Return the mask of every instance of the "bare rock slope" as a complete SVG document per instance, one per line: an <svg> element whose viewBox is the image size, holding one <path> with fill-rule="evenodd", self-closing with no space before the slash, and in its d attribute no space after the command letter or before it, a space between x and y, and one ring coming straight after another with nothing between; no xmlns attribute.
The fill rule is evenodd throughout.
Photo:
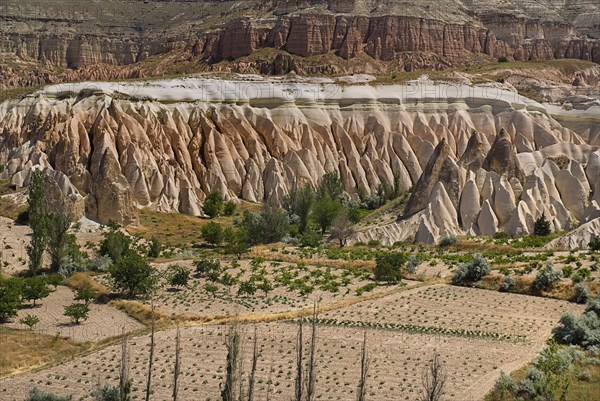
<svg viewBox="0 0 600 401"><path fill-rule="evenodd" d="M130 83L65 84L52 86L25 98L0 104L0 163L6 167L0 177L10 179L15 186L25 186L33 168L44 168L74 206L96 221L135 223L139 207L198 215L207 192L218 191L231 199L281 202L292 186L307 183L316 186L325 172L337 171L350 195L374 193L380 184L399 183L401 192L414 188L411 199L399 220L386 226L361 228L355 240L376 238L388 243L400 240L437 241L442 235L467 233L490 235L503 230L514 236L531 233L535 219L544 214L556 229L569 229L575 221L583 223L597 218L600 193L600 150L576 132L562 126L548 114L544 106L505 89L417 81L405 86L338 85L330 81L268 80L255 77L241 77L237 80L192 79Z"/></svg>

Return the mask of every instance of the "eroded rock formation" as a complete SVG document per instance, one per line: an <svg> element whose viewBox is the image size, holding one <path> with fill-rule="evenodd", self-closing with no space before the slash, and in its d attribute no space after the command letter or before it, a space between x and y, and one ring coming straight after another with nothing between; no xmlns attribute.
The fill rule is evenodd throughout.
<svg viewBox="0 0 600 401"><path fill-rule="evenodd" d="M21 100L8 101L0 105L0 163L6 167L0 177L8 179L16 186L26 186L31 169L37 166L47 170L75 205L85 204L85 215L95 220L135 223L139 207L198 215L207 192L219 191L228 199L281 202L291 188L307 183L316 186L325 172L338 172L350 196L374 193L382 182L391 187L396 180L402 193L414 187L409 204L398 222L360 229L355 240L377 238L388 244L400 240L434 242L444 235L457 234L492 235L501 230L515 236L532 233L534 220L545 214L555 230L568 229L575 223L597 219L600 191L599 148L587 144L586 139L552 119L540 104L501 89L488 98L491 89L419 82L404 86L380 86L358 85L343 88L335 84L257 80L236 81L193 79L124 84L101 83L53 86Z"/></svg>

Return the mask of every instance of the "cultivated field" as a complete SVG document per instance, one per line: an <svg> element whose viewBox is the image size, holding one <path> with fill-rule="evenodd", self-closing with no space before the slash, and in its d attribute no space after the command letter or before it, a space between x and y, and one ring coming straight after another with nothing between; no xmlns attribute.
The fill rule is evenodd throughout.
<svg viewBox="0 0 600 401"><path fill-rule="evenodd" d="M353 400L359 378L361 341L365 328L368 334L368 346L371 363L369 372L368 393L372 400L414 400L420 388L420 376L422 369L436 351L440 354L448 376L448 401L463 401L480 400L491 387L500 372L514 370L530 361L538 353L544 339L562 311L581 309L567 302L507 294L496 294L483 290L435 285L402 292L323 314L319 326L317 400ZM118 381L121 346L117 344L59 366L37 372L0 380L0 399L19 401L33 385L61 394L74 394L76 399L90 399L89 394L99 383L116 385ZM269 388L271 400L290 400L294 386L295 345L297 325L293 320L274 323L242 326L245 357L245 373L249 372L251 344L255 326L259 335L260 353L257 377L257 399L264 400ZM182 329L182 350L183 362L180 393L182 401L219 400L219 385L224 378L226 354L225 344L227 326L201 326ZM170 398L174 360L175 330L157 332L152 400L164 400ZM148 361L148 336L130 338L131 376L134 382L134 399L141 399ZM436 327L447 330L422 331L413 330L417 327ZM478 330L501 335L497 337L477 334ZM363 323L362 327L343 323L350 320ZM391 323L413 325L411 329L395 326ZM305 341L309 336L309 329L305 326Z"/></svg>

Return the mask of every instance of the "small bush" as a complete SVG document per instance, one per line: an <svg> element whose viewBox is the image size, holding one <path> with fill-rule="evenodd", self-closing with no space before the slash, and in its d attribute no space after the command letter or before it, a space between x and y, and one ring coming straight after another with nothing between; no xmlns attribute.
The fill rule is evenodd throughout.
<svg viewBox="0 0 600 401"><path fill-rule="evenodd" d="M72 396L63 397L47 392L43 391L36 387L34 387L30 392L25 401L72 401Z"/></svg>
<svg viewBox="0 0 600 401"><path fill-rule="evenodd" d="M201 235L203 240L207 243L215 246L220 244L223 240L224 233L222 227L219 223L213 222L208 223L201 226Z"/></svg>
<svg viewBox="0 0 600 401"><path fill-rule="evenodd" d="M390 253L385 253L376 257L376 266L374 270L374 274L375 280L387 282L389 284L393 284L399 282L403 276L402 268L408 259L405 253L392 252Z"/></svg>
<svg viewBox="0 0 600 401"><path fill-rule="evenodd" d="M500 287L500 291L504 292L508 292L511 287L515 285L515 280L512 276L508 275L506 276L505 276L502 283Z"/></svg>
<svg viewBox="0 0 600 401"><path fill-rule="evenodd" d="M64 314L65 316L69 317L74 324L79 324L81 320L86 321L89 315L89 306L85 304L78 303L74 303L65 307Z"/></svg>
<svg viewBox="0 0 600 401"><path fill-rule="evenodd" d="M194 265L196 269L196 273L204 277L209 277L212 275L219 276L221 272L220 261L218 260L211 260L204 258L199 260L194 261Z"/></svg>
<svg viewBox="0 0 600 401"><path fill-rule="evenodd" d="M372 239L368 241L367 244L369 247L379 247L381 245L380 241L375 239Z"/></svg>
<svg viewBox="0 0 600 401"><path fill-rule="evenodd" d="M322 243L322 236L318 233L313 230L308 229L302 234L300 242L300 246L303 247L311 247L315 248L319 247Z"/></svg>
<svg viewBox="0 0 600 401"><path fill-rule="evenodd" d="M229 201L225 203L223 209L223 214L226 216L231 216L235 214L237 207L236 203L232 201Z"/></svg>
<svg viewBox="0 0 600 401"><path fill-rule="evenodd" d="M547 220L544 214L542 214L542 216L535 221L534 226L534 235L537 236L548 236L551 232L550 222Z"/></svg>
<svg viewBox="0 0 600 401"><path fill-rule="evenodd" d="M160 254L162 249L162 245L159 239L155 237L152 237L149 243L148 252L148 257L153 258L158 258Z"/></svg>
<svg viewBox="0 0 600 401"><path fill-rule="evenodd" d="M600 252L600 236L593 236L589 244L589 247L590 251L595 252Z"/></svg>
<svg viewBox="0 0 600 401"><path fill-rule="evenodd" d="M31 329L32 331L34 326L38 324L40 320L39 320L38 316L29 314L19 320L20 323L27 326Z"/></svg>
<svg viewBox="0 0 600 401"><path fill-rule="evenodd" d="M446 247L454 245L458 243L458 237L457 239L456 235L446 235L440 240L439 245L441 247Z"/></svg>
<svg viewBox="0 0 600 401"><path fill-rule="evenodd" d="M204 213L210 218L214 218L221 214L223 209L223 199L220 193L216 192L211 192L213 193L208 194L202 207Z"/></svg>
<svg viewBox="0 0 600 401"><path fill-rule="evenodd" d="M458 284L479 281L489 273L491 269L488 261L478 254L474 256L473 261L466 263L462 264L457 270L455 274L452 279L453 284Z"/></svg>
<svg viewBox="0 0 600 401"><path fill-rule="evenodd" d="M588 302L589 298L589 291L586 285L582 283L579 283L574 286L574 301L579 304L584 304Z"/></svg>
<svg viewBox="0 0 600 401"><path fill-rule="evenodd" d="M121 401L120 391L118 387L108 386L110 385L105 385L96 389L92 394L94 401Z"/></svg>
<svg viewBox="0 0 600 401"><path fill-rule="evenodd" d="M499 56L498 58L498 62L501 63L507 63L509 61L507 57L505 56Z"/></svg>
<svg viewBox="0 0 600 401"><path fill-rule="evenodd" d="M169 266L170 273L169 280L169 284L173 287L179 288L180 287L186 287L189 281L190 275L189 271L184 267L176 265Z"/></svg>
<svg viewBox="0 0 600 401"><path fill-rule="evenodd" d="M560 271L554 269L552 263L548 262L545 267L540 270L537 274L534 281L534 288L538 291L547 291L551 289L556 282L560 279L562 275Z"/></svg>

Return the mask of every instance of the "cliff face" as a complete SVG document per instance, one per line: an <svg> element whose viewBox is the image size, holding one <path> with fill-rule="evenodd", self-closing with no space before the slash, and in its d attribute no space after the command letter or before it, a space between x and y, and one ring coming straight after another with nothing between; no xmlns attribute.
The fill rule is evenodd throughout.
<svg viewBox="0 0 600 401"><path fill-rule="evenodd" d="M572 58L600 62L600 41L593 36L581 34L579 29L589 32L595 30L584 25L579 28L565 18L559 18L550 12L542 19L537 12L493 10L480 15L481 10L474 5L441 1L433 5L420 0L403 8L389 0L315 0L262 2L204 1L131 3L120 0L113 0L100 9L92 4L90 8L75 12L71 9L52 8L41 10L26 1L7 0L7 6L0 10L0 55L11 62L37 62L40 68L67 68L81 70L99 65L122 66L137 64L139 69L157 67L147 59L177 52L176 63L197 62L210 64L251 55L262 48L273 48L306 58L335 52L341 59L351 59L364 54L375 60L394 61L414 53L434 55L448 63L461 62L473 55L504 56L518 60L530 60ZM43 79L45 77L28 76L15 85ZM406 69L436 66L421 64L407 65ZM119 70L110 73L116 77L128 75ZM5 73L2 80L12 82L10 74Z"/></svg>
<svg viewBox="0 0 600 401"><path fill-rule="evenodd" d="M317 185L325 173L335 171L340 175L347 191L356 198L358 193L374 194L381 183L391 186L397 180L401 193L415 187L405 219L386 227L375 227L359 231L357 239L377 237L387 243L410 238L431 243L450 233L492 234L501 229L513 234L529 234L534 220L544 212L556 229L569 228L573 221L583 221L597 212L600 193L599 148L588 145L585 139L546 116L543 106L508 91L429 83L400 86L338 86L334 84L253 80L228 81L190 79L133 83L88 83L59 85L18 101L9 101L0 105L0 164L6 166L0 178L9 179L14 186L26 186L32 169L42 167L58 181L66 196L90 218L100 221L136 222L139 207L201 215L201 205L207 193L218 190L228 199L280 202L295 185ZM563 170L548 158L563 155L572 160ZM401 229L403 223L413 229Z"/></svg>

